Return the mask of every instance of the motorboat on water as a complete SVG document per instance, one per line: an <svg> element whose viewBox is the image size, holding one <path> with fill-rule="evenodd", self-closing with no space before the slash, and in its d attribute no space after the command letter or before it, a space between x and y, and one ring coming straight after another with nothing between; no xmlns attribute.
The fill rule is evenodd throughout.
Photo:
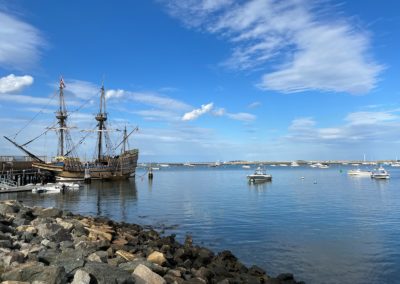
<svg viewBox="0 0 400 284"><path fill-rule="evenodd" d="M67 190L79 190L82 185L78 183L76 183L68 182L70 183L64 182L60 183L50 183L40 186L33 188L32 191L34 193L59 193L64 192Z"/></svg>
<svg viewBox="0 0 400 284"><path fill-rule="evenodd" d="M261 182L270 181L272 180L272 175L266 173L265 169L261 167L257 167L257 168L253 174L249 175L247 175L249 182L253 182L253 183L257 182Z"/></svg>
<svg viewBox="0 0 400 284"><path fill-rule="evenodd" d="M65 190L66 188L58 184L47 184L42 186L32 189L33 194L34 193L59 193Z"/></svg>
<svg viewBox="0 0 400 284"><path fill-rule="evenodd" d="M372 178L377 179L388 179L390 178L390 174L381 166L379 168L374 170L371 175Z"/></svg>
<svg viewBox="0 0 400 284"><path fill-rule="evenodd" d="M82 184L70 182L61 182L63 183L58 183L58 185L62 187L65 186L65 189L74 190L79 189L82 185Z"/></svg>
<svg viewBox="0 0 400 284"><path fill-rule="evenodd" d="M371 177L372 173L371 171L362 170L359 168L356 169L353 169L348 171L347 174L350 176L369 177Z"/></svg>
<svg viewBox="0 0 400 284"><path fill-rule="evenodd" d="M250 165L242 165L242 168L245 169L250 169Z"/></svg>
<svg viewBox="0 0 400 284"><path fill-rule="evenodd" d="M293 161L290 165L292 167L299 167L299 164L297 162Z"/></svg>

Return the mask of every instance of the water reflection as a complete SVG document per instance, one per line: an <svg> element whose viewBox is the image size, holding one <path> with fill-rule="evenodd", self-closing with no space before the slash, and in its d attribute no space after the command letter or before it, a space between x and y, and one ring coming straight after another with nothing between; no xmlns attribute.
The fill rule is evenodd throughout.
<svg viewBox="0 0 400 284"><path fill-rule="evenodd" d="M248 189L251 190L255 190L259 192L264 192L266 191L268 186L271 183L269 182L254 182L252 183L248 182Z"/></svg>

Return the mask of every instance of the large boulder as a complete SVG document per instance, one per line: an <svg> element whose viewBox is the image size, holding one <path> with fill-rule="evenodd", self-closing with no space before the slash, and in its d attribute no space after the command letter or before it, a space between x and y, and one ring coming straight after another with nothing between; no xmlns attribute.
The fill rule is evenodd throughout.
<svg viewBox="0 0 400 284"><path fill-rule="evenodd" d="M65 271L67 273L68 277L75 269L83 267L85 262L83 253L81 251L72 249L66 249L56 256L53 263L56 265L64 267Z"/></svg>
<svg viewBox="0 0 400 284"><path fill-rule="evenodd" d="M155 273L147 267L141 264L137 266L132 275L134 276L136 284L166 284L166 280L159 275Z"/></svg>
<svg viewBox="0 0 400 284"><path fill-rule="evenodd" d="M66 283L65 271L63 267L51 266L44 266L37 263L30 263L25 265L18 267L1 275L1 279L4 281L8 280L11 281L25 281L32 282L36 281L41 282L48 284L61 284Z"/></svg>
<svg viewBox="0 0 400 284"><path fill-rule="evenodd" d="M42 223L37 226L38 232L37 234L41 237L58 243L64 241L69 241L72 239L70 234L68 231L58 224Z"/></svg>
<svg viewBox="0 0 400 284"><path fill-rule="evenodd" d="M161 266L166 263L167 260L166 259L163 253L156 251L152 252L147 258L148 261L155 263Z"/></svg>
<svg viewBox="0 0 400 284"><path fill-rule="evenodd" d="M128 272L116 267L113 267L107 264L96 262L92 262L88 261L82 269L94 277L98 284L106 284L110 283L121 284L131 284L135 283L133 278Z"/></svg>
<svg viewBox="0 0 400 284"><path fill-rule="evenodd" d="M52 218L61 217L62 213L62 211L58 209L50 207L51 208L45 208L35 207L33 210L32 214L35 216L43 218Z"/></svg>
<svg viewBox="0 0 400 284"><path fill-rule="evenodd" d="M90 284L91 278L89 274L85 271L81 269L79 269L75 272L73 280L71 283L72 284Z"/></svg>

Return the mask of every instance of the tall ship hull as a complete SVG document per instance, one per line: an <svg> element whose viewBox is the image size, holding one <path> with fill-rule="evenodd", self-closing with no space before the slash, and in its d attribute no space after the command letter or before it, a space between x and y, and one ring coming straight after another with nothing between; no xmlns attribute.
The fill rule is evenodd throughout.
<svg viewBox="0 0 400 284"><path fill-rule="evenodd" d="M86 136L74 146L66 123L68 115L64 100L64 94L63 90L65 86L63 79L61 77L59 91L59 109L56 114L58 128L54 126L47 128L56 130L58 134L58 155L53 162L47 163L39 158L35 155L23 147L35 140L36 138L22 145L17 144L16 142L5 136L4 137L13 144L34 159L32 166L43 171L49 172L57 179L70 179L72 180L88 178L93 179L108 180L125 179L135 176L139 151L137 149L127 150L128 139L131 134L138 129L137 127L128 134L126 128L123 131L123 139L115 148L111 147L112 143L107 133L114 130L108 128L106 124L107 117L104 86L101 87L100 105L100 109L95 118L97 122L96 129L87 132L97 132L96 158L91 162L81 162L75 152L75 148L82 143ZM120 147L120 154L116 155L115 150ZM39 137L46 133L47 129L44 133L38 136Z"/></svg>
<svg viewBox="0 0 400 284"><path fill-rule="evenodd" d="M101 163L92 162L82 163L75 161L71 161L65 160L64 162L52 163L34 162L32 166L41 170L51 172L56 178L65 179L67 180L84 179L86 174L92 179L111 180L126 179L130 177L134 177L137 165L138 155L138 150L134 149L125 152L119 156L110 158Z"/></svg>

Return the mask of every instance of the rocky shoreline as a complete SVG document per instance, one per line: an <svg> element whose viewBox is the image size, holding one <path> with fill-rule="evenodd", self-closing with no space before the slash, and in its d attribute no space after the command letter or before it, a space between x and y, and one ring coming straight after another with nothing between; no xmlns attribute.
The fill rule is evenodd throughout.
<svg viewBox="0 0 400 284"><path fill-rule="evenodd" d="M295 280L292 274L282 274L274 278L269 276L258 266L246 267L228 250L215 254L209 249L192 244L192 239L188 236L183 244L178 243L173 236L160 236L155 230L147 229L135 224L120 223L101 217L96 218L77 215L54 208L28 207L17 201L0 201L0 277L1 283L71 283L75 284L142 283L160 284L165 283L218 283L222 284L235 283L282 283L289 284L302 283Z"/></svg>

